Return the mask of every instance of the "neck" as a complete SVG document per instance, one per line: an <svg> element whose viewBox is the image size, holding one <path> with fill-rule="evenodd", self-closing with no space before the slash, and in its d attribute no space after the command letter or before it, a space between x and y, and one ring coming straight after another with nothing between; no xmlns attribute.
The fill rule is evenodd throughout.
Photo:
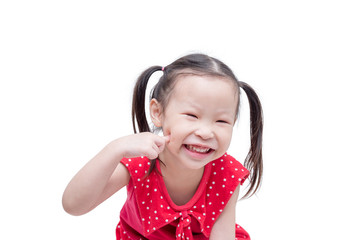
<svg viewBox="0 0 360 240"><path fill-rule="evenodd" d="M184 166L176 157L171 155L165 150L159 155L159 159L165 164L160 164L161 171L165 185L170 196L173 202L178 205L183 205L187 203L194 195L201 181L204 171L205 167L198 169L190 169Z"/></svg>

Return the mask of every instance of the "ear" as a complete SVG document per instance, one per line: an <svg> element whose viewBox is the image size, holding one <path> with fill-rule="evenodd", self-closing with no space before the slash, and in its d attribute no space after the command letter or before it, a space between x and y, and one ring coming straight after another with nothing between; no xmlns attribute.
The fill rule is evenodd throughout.
<svg viewBox="0 0 360 240"><path fill-rule="evenodd" d="M155 99L153 99L155 98L151 99L149 106L150 110L150 113L151 119L153 123L156 127L161 127L162 125L162 107L160 103Z"/></svg>

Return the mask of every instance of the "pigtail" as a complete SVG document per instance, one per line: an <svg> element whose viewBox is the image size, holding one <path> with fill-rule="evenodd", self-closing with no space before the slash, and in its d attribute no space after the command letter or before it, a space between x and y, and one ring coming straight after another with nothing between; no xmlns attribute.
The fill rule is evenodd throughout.
<svg viewBox="0 0 360 240"><path fill-rule="evenodd" d="M243 198L246 198L251 196L257 192L261 184L263 170L262 151L263 122L263 117L261 104L259 99L254 89L244 82L238 81L239 87L243 89L247 96L249 102L250 114L250 132L251 140L250 149L243 165L250 171L250 186L247 192Z"/></svg>
<svg viewBox="0 0 360 240"><path fill-rule="evenodd" d="M146 90L148 82L151 76L154 72L162 70L162 67L158 66L153 66L144 71L139 77L135 85L133 93L132 110L132 121L134 133L137 133L136 127L136 123L137 123L138 128L139 132L150 132L150 128L146 117L145 104Z"/></svg>

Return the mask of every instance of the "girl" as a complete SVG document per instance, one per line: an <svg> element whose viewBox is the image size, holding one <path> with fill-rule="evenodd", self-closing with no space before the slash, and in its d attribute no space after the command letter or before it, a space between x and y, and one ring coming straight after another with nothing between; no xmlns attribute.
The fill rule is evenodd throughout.
<svg viewBox="0 0 360 240"><path fill-rule="evenodd" d="M239 186L250 175L250 186L244 197L252 196L259 188L262 176L262 133L263 125L261 104L255 92L249 85L238 81L230 68L217 59L201 54L193 54L181 58L166 67L154 66L144 71L137 81L134 89L132 115L134 135L126 136L112 141L80 170L69 183L63 195L63 206L66 212L73 215L86 214L123 187L127 185L127 199L120 213L120 220L116 230L117 239L222 239L250 239L248 233L235 223L235 207L239 193ZM243 165L226 153L231 140L233 127L238 117L240 101L240 91L239 87L243 89L249 100L251 124L251 147ZM150 116L155 129L150 130L145 112L145 96L147 83L152 74L157 71L163 71L163 75L152 91L150 103ZM162 131L162 135L153 134L157 130Z"/></svg>

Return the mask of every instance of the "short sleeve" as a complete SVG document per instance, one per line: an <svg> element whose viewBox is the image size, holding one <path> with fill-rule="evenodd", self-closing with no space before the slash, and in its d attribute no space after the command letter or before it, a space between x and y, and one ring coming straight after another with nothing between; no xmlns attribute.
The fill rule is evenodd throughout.
<svg viewBox="0 0 360 240"><path fill-rule="evenodd" d="M148 158L144 157L137 157L135 158L124 158L120 161L128 170L132 179L135 180L139 178L143 178L147 173L150 167L150 161Z"/></svg>

